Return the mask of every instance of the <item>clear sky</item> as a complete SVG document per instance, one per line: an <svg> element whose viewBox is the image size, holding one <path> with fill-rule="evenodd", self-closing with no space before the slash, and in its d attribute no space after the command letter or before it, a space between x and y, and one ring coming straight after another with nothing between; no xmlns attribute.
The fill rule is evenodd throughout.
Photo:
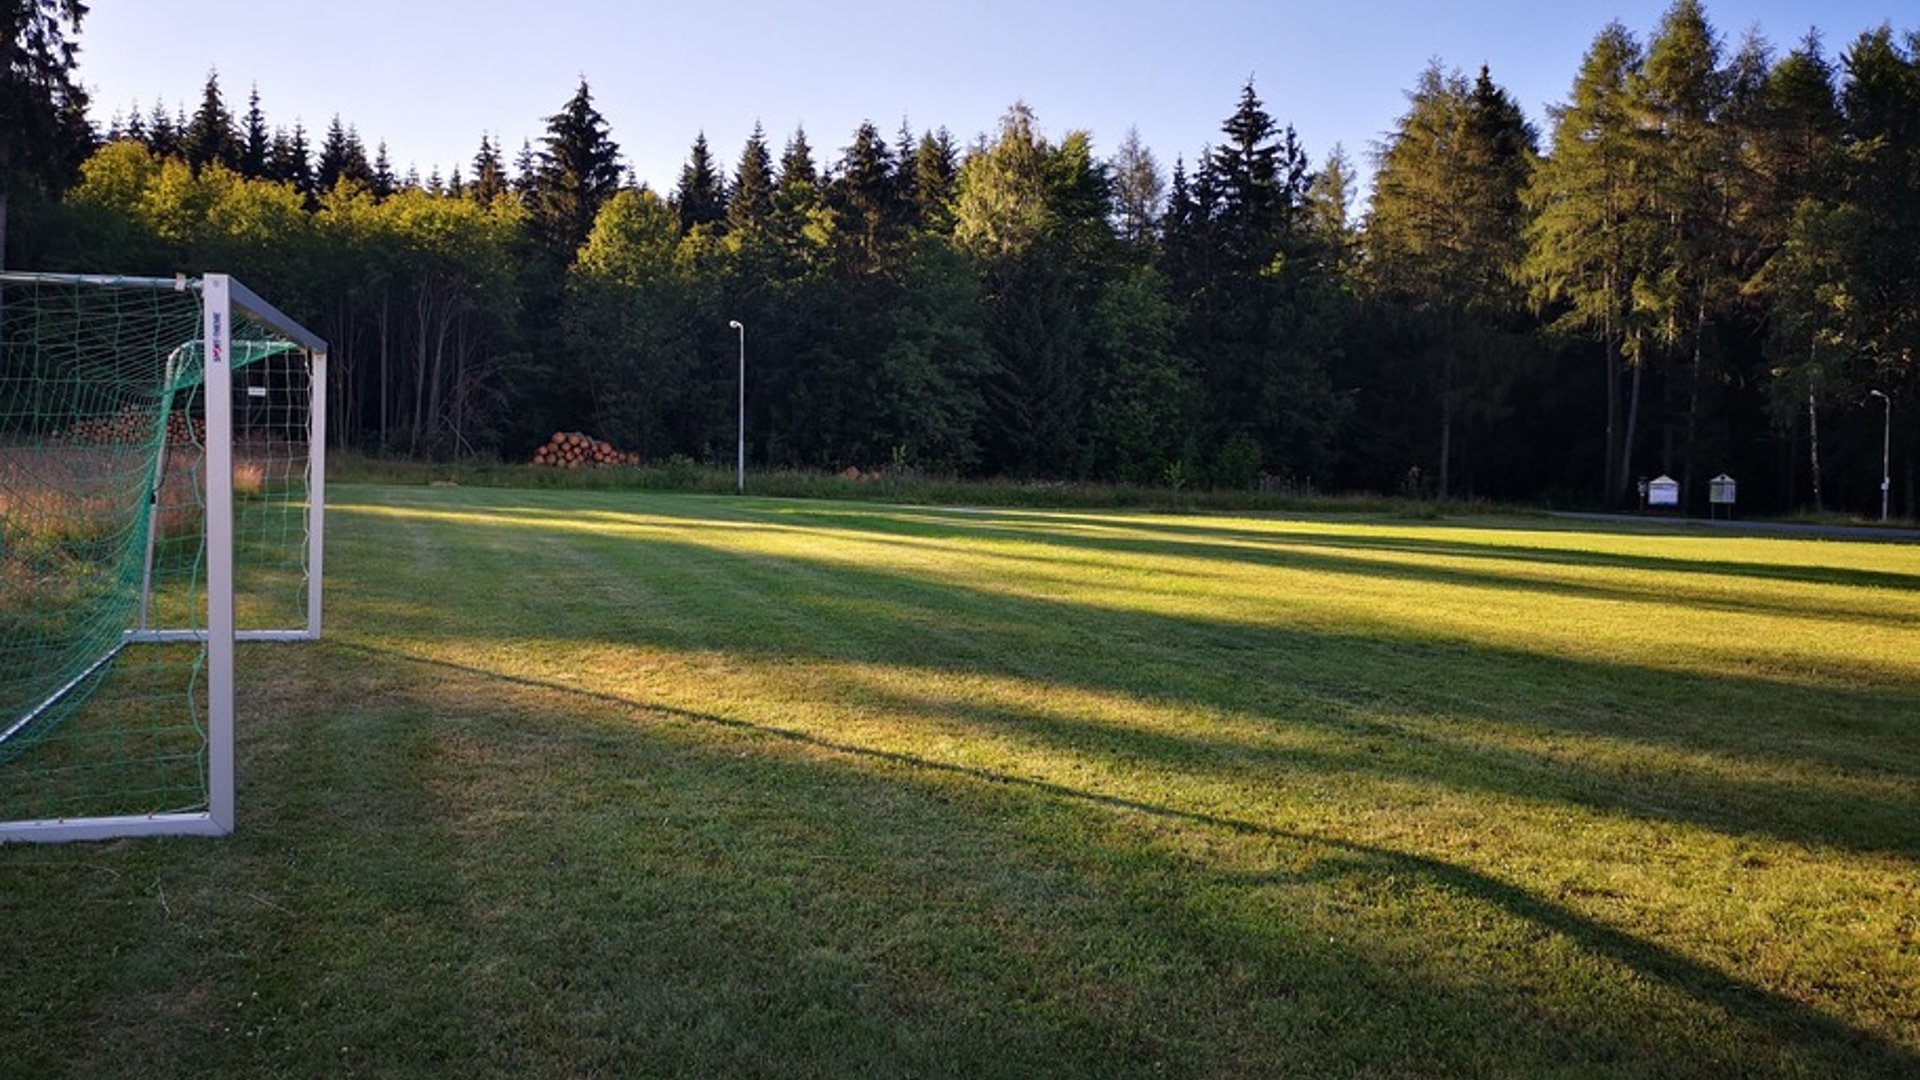
<svg viewBox="0 0 1920 1080"><path fill-rule="evenodd" d="M670 189L698 131L730 169L756 120L777 148L802 123L821 162L836 156L860 121L871 118L890 139L905 117L916 130L945 125L962 144L991 129L1011 101L1025 99L1050 135L1086 128L1103 156L1135 125L1166 168L1213 141L1250 75L1272 115L1295 126L1316 164L1337 141L1366 173L1370 150L1405 108L1404 92L1431 58L1472 73L1484 61L1545 133L1547 105L1564 100L1585 47L1615 17L1645 41L1668 5L1666 0L1464 0L1435 4L1388 0L1322 0L1314 4L1216 0L975 0L971 2L719 0L709 2L346 0L215 5L184 0L95 0L81 32L81 73L102 123L137 99L145 112L157 99L192 111L213 68L237 116L256 84L270 124L306 123L315 146L333 114L357 126L369 148L385 139L396 170L467 167L484 131L515 153L586 77L629 166L656 189ZM1870 27L1920 28L1912 0L1745 0L1708 4L1708 15L1730 49L1754 26L1782 52L1817 24L1832 54Z"/></svg>

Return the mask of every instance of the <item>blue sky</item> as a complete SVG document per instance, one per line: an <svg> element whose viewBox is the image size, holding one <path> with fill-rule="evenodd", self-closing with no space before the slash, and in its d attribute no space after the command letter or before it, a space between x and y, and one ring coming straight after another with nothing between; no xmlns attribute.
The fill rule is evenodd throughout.
<svg viewBox="0 0 1920 1080"><path fill-rule="evenodd" d="M698 131L730 168L756 119L778 145L801 123L821 160L837 155L860 120L872 118L890 138L904 116L916 130L945 125L963 143L990 129L1013 100L1026 100L1051 135L1087 128L1103 155L1134 125L1165 166L1213 141L1249 75L1274 116L1295 126L1316 163L1338 141L1364 172L1370 148L1403 112L1405 90L1432 57L1471 73L1484 61L1545 132L1547 105L1564 100L1583 50L1606 22L1617 17L1644 40L1652 33L1667 0L1471 0L1442 4L1359 0L1313 3L993 0L930 4L861 0L623 3L616 0L549 0L537 3L342 0L211 5L183 0L97 0L82 29L82 72L101 122L133 101L194 107L209 69L216 69L236 114L256 84L271 123L304 122L316 139L335 112L358 127L370 148L384 138L397 169L466 166L484 130L516 151L587 77L628 163L642 181L670 189ZM1783 51L1816 24L1834 53L1865 29L1890 21L1900 31L1920 26L1908 0L1753 0L1707 5L1710 19L1731 47L1753 26Z"/></svg>

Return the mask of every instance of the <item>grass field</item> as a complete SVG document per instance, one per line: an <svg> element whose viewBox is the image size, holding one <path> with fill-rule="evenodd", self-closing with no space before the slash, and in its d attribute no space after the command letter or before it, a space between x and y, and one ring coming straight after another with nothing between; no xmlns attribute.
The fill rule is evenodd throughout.
<svg viewBox="0 0 1920 1080"><path fill-rule="evenodd" d="M1133 1075L1811 1076L1920 1074L1920 546L1558 530L1550 524L953 510L664 494L344 486L332 490L325 644L244 649L239 833L230 839L0 849L0 1075L932 1076Z"/></svg>

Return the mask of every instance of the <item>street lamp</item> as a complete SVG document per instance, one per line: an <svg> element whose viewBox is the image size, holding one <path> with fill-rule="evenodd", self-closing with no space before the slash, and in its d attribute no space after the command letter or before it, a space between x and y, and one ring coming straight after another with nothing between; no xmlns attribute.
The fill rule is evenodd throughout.
<svg viewBox="0 0 1920 1080"><path fill-rule="evenodd" d="M745 439L744 434L745 412L745 360L744 325L739 320L730 320L728 326L738 332L739 344L739 376L737 474L737 491L744 494L745 456Z"/></svg>
<svg viewBox="0 0 1920 1080"><path fill-rule="evenodd" d="M1881 504L1880 521L1885 524L1889 517L1891 398L1880 390L1869 390L1869 397L1878 397L1883 401L1885 417L1883 432L1883 475L1881 485Z"/></svg>

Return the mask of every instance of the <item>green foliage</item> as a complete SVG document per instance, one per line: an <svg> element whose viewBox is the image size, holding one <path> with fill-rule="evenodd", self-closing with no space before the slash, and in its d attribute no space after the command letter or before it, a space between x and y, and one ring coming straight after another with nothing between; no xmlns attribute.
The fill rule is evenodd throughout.
<svg viewBox="0 0 1920 1080"><path fill-rule="evenodd" d="M182 135L181 150L189 165L197 170L215 164L236 172L241 171L245 148L230 110L226 105L218 83L217 73L210 73L204 88L201 102Z"/></svg>
<svg viewBox="0 0 1920 1080"><path fill-rule="evenodd" d="M743 150L735 175L731 192L727 198L727 220L729 233L740 237L766 229L774 211L774 181L771 158L762 128L756 124Z"/></svg>
<svg viewBox="0 0 1920 1080"><path fill-rule="evenodd" d="M395 178L383 143L371 162L355 127L335 116L313 158L303 129L271 128L255 94L236 125L211 78L193 119L158 106L116 122L63 205L51 172L21 190L27 231L12 246L50 268L163 274L221 267L264 287L334 343L336 430L347 444L398 454L519 456L556 429L583 429L660 457L731 461L738 390L731 319L748 325L747 442L755 468L875 469L904 447L911 467L1034 478L1212 480L1216 462L1254 460L1268 485L1394 489L1415 467L1432 490L1579 502L1621 498L1641 472L1707 469L1740 475L1745 506L1786 507L1805 485L1795 464L1808 388L1831 410L1867 387L1920 400L1916 110L1914 42L1887 29L1861 35L1834 65L1811 36L1778 62L1756 33L1725 50L1697 1L1678 0L1641 45L1618 23L1596 37L1538 159L1524 114L1485 70L1468 79L1437 61L1420 76L1380 159L1371 205L1357 208L1355 171L1337 146L1316 172L1294 131L1246 84L1211 149L1175 160L1168 176L1135 134L1107 149L1076 130L1051 138L1023 104L963 151L945 129L902 128L891 144L865 123L824 163L797 129L776 158L757 126L728 179L701 137L670 197L622 189L619 152L584 83L509 167L494 135L454 175ZM1864 484L1865 425L1829 424L1840 491ZM60 65L79 13L40 4L38 56ZM69 119L79 91L45 84L40 118ZM1895 460L1920 452L1920 428L1896 423ZM57 158L53 125L34 128L42 164Z"/></svg>
<svg viewBox="0 0 1920 1080"><path fill-rule="evenodd" d="M75 76L78 32L88 6L80 0L0 0L0 269L7 265L8 204L15 192L58 194L74 179L77 168L91 150L95 135L86 116L88 96Z"/></svg>
<svg viewBox="0 0 1920 1080"><path fill-rule="evenodd" d="M702 225L717 226L727 220L727 197L724 178L714 162L703 132L698 134L692 146L687 164L683 168L674 196L681 232L689 232Z"/></svg>
<svg viewBox="0 0 1920 1080"><path fill-rule="evenodd" d="M1513 381L1500 369L1496 329L1515 320L1521 304L1516 284L1524 245L1521 194L1534 160L1534 137L1519 110L1483 69L1472 85L1458 72L1445 72L1436 62L1423 72L1410 97L1410 107L1381 151L1366 235L1365 283L1380 299L1403 308L1423 323L1427 343L1400 381L1402 392L1424 399L1437 408L1435 461L1441 498L1451 493L1457 431L1467 416L1498 419Z"/></svg>
<svg viewBox="0 0 1920 1080"><path fill-rule="evenodd" d="M619 149L610 137L607 123L594 106L589 86L583 78L575 92L559 112L549 118L530 193L533 223L542 241L560 262L568 262L591 229L602 205L611 197L620 184Z"/></svg>

